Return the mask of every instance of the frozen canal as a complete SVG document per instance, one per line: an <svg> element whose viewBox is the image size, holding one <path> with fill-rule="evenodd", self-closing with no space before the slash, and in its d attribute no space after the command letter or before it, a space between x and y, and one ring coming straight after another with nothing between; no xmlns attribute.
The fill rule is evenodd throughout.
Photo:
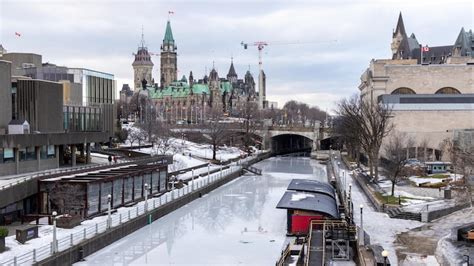
<svg viewBox="0 0 474 266"><path fill-rule="evenodd" d="M285 191L291 179L296 178L316 179L322 181L326 181L326 167L308 158L279 157L267 159L255 165L263 170L263 176L255 176L245 175L217 189L211 193L159 219L152 224L139 230L134 233L86 258L85 262L78 263L75 265L129 265L148 264L152 265L165 264L199 264L203 265L220 264L244 264L273 265L278 259L285 240L286 226L286 210L281 210L274 208Z"/></svg>

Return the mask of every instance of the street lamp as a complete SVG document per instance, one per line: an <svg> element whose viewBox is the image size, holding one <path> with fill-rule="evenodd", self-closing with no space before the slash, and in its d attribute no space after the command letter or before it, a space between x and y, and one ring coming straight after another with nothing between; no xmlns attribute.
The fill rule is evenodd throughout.
<svg viewBox="0 0 474 266"><path fill-rule="evenodd" d="M108 194L107 198L108 208L107 226L107 230L108 229L110 228L112 223L111 222L111 198L112 198L111 194Z"/></svg>
<svg viewBox="0 0 474 266"><path fill-rule="evenodd" d="M464 260L466 261L468 266L469 266L470 260L470 256L468 255L463 255L463 258L467 258Z"/></svg>
<svg viewBox="0 0 474 266"><path fill-rule="evenodd" d="M174 200L174 196L175 182L175 177L173 174L172 179L172 187L171 196L172 200Z"/></svg>
<svg viewBox="0 0 474 266"><path fill-rule="evenodd" d="M144 185L145 192L144 190L144 194L145 200L144 206L145 212L148 212L148 201L147 203L148 197L148 190L149 186L146 182Z"/></svg>
<svg viewBox="0 0 474 266"><path fill-rule="evenodd" d="M56 226L57 212L55 211L52 212L53 220L53 239L52 248L52 252L55 253L58 251L57 242Z"/></svg>
<svg viewBox="0 0 474 266"><path fill-rule="evenodd" d="M387 266L387 262L388 252L387 250L383 250L382 253L381 253L384 259L384 266Z"/></svg>
<svg viewBox="0 0 474 266"><path fill-rule="evenodd" d="M361 236L361 240L364 245L365 245L365 241L364 236L365 236L363 226L363 206L364 208L363 204L360 204L360 220Z"/></svg>

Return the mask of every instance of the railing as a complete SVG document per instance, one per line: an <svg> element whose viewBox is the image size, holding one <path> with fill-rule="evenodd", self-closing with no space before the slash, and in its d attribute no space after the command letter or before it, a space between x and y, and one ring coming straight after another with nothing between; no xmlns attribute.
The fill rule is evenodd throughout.
<svg viewBox="0 0 474 266"><path fill-rule="evenodd" d="M188 185L181 188L172 190L154 198L148 199L145 206L145 201L139 202L136 207L130 207L111 215L111 228L119 226L142 215L144 215L153 210L180 198L198 189L202 189L230 175L242 170L241 165L233 165L228 168L213 174L191 181ZM101 234L109 230L107 227L107 220L91 224L87 224L81 228L76 229L71 229L72 232L66 235L60 235L56 241L57 245L57 251L60 252L79 244L85 240ZM20 255L16 255L12 258L0 261L0 265L18 265L31 264L45 259L55 254L54 250L53 239L50 243L30 250Z"/></svg>

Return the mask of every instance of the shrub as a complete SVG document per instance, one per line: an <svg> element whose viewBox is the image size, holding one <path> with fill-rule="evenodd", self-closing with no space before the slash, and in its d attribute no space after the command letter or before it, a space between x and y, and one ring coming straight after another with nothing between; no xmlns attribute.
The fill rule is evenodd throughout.
<svg viewBox="0 0 474 266"><path fill-rule="evenodd" d="M7 237L9 232L9 231L8 229L4 227L0 227L0 237Z"/></svg>

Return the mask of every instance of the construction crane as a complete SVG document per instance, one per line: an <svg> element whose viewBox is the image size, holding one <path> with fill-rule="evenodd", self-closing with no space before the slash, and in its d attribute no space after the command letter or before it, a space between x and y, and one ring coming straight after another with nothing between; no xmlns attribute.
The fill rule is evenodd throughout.
<svg viewBox="0 0 474 266"><path fill-rule="evenodd" d="M244 49L248 49L248 46L256 46L258 50L259 54L259 104L259 108L263 109L263 105L265 100L264 98L265 96L263 90L262 81L260 77L261 74L263 70L262 61L262 52L265 47L269 45L298 45L311 44L328 43L337 42L337 40L329 40L329 41L307 42L274 42L258 41L251 43L247 43L243 41L241 41L241 45Z"/></svg>

